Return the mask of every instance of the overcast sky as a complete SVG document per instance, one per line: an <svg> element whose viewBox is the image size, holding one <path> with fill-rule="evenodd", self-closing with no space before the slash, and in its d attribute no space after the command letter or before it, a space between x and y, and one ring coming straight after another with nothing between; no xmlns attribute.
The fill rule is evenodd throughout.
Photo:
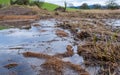
<svg viewBox="0 0 120 75"><path fill-rule="evenodd" d="M98 4L105 5L106 1L109 1L107 0L66 0L67 2L68 4L72 4L71 3L75 6L78 6L82 4L83 3L88 3L89 5L94 4ZM46 2L52 3L60 5L64 5L64 2L65 0L43 0ZM117 3L120 4L120 0L117 0Z"/></svg>

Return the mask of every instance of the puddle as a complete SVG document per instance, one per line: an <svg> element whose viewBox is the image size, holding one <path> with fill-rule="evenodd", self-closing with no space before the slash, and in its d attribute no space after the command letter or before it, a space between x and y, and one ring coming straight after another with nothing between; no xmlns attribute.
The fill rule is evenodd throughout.
<svg viewBox="0 0 120 75"><path fill-rule="evenodd" d="M15 75L37 75L39 71L41 69L40 65L46 61L44 59L30 58L25 58L22 56L18 54L20 54L27 51L30 51L39 53L39 52L50 55L53 55L57 53L62 53L66 52L66 46L68 45L72 45L75 53L77 52L77 47L78 46L74 45L74 41L75 42L72 35L71 35L69 31L65 30L64 31L68 33L69 35L66 37L60 37L56 35L56 30L58 29L63 30L55 27L56 21L57 20L51 19L49 20L41 20L36 22L32 24L31 28L26 30L24 29L16 29L18 28L12 29L14 28L10 29L1 30L0 33L0 75L9 75L9 73L15 73ZM83 65L84 59L80 56L76 54L75 55L74 55L71 57L63 58L62 60L67 62L68 61L72 62L74 64ZM89 75L96 75L99 69L100 68L96 66L94 67L86 67L82 66L91 74ZM8 69L4 68L3 66L7 64L14 63L14 62L19 64L15 67L14 68ZM72 70L66 67L65 74L66 75L78 75ZM120 21L119 21L115 23L118 24L119 27ZM33 25L35 24L40 24L38 25ZM4 60L3 58L4 56ZM9 60L11 61L8 61Z"/></svg>
<svg viewBox="0 0 120 75"><path fill-rule="evenodd" d="M49 20L42 20L35 23L36 24L40 24L36 26L33 23L30 29L22 29L14 28L2 30L0 32L0 50L1 53L3 52L7 53L5 54L0 54L0 61L3 61L1 62L0 63L1 68L0 71L0 75L9 75L9 72L15 73L15 75L34 75L33 73L34 70L36 74L41 69L40 66L45 60L33 58L25 58L20 55L18 54L20 54L27 51L40 52L46 54L53 55L57 53L64 53L66 51L66 47L67 45L71 45L73 44L73 40L72 38L68 36L69 37L58 37L55 33L56 30L61 28L56 28L55 25L56 21L53 19ZM1 66L7 65L12 63L12 62L7 61L10 59L13 60L13 64L14 63L18 63L18 66L14 67L10 69L9 70ZM27 72L22 72L21 70L25 71ZM2 73L6 73L7 74L2 74ZM11 55L11 53L13 54L15 55ZM68 32L70 34L67 30L66 32ZM4 59L2 58L3 56L4 58ZM66 73L67 75L67 70ZM33 71L31 70L33 69Z"/></svg>
<svg viewBox="0 0 120 75"><path fill-rule="evenodd" d="M84 61L82 57L76 54L75 53L72 57L64 58L61 60L68 62L69 61L75 64L81 64L82 65Z"/></svg>
<svg viewBox="0 0 120 75"><path fill-rule="evenodd" d="M108 24L113 26L120 27L120 19L110 19L106 21Z"/></svg>
<svg viewBox="0 0 120 75"><path fill-rule="evenodd" d="M0 53L0 75L35 75L35 74L30 65L28 64L24 58L18 55L14 54L4 53ZM11 65L11 68L7 68L3 66L5 66L13 63L16 63L17 65L13 67Z"/></svg>

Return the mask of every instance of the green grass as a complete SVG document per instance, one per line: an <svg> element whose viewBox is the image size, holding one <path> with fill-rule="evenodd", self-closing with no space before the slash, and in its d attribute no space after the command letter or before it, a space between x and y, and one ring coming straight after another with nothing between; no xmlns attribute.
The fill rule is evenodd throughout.
<svg viewBox="0 0 120 75"><path fill-rule="evenodd" d="M45 2L41 7L41 8L46 9L50 11L52 11L56 8L60 6L53 4Z"/></svg>
<svg viewBox="0 0 120 75"><path fill-rule="evenodd" d="M42 6L41 8L46 9L50 11L54 11L54 9L55 9L60 6L58 5L45 2ZM73 11L77 9L71 8L67 8L68 11Z"/></svg>
<svg viewBox="0 0 120 75"><path fill-rule="evenodd" d="M0 0L0 4L10 4L10 0Z"/></svg>
<svg viewBox="0 0 120 75"><path fill-rule="evenodd" d="M6 29L8 28L4 26L0 26L0 30Z"/></svg>
<svg viewBox="0 0 120 75"><path fill-rule="evenodd" d="M54 11L54 9L55 9L60 6L55 4L45 2L41 7L43 9L49 10L50 11ZM8 4L6 5L10 4L10 0L0 0L0 4ZM67 8L68 11L73 11L77 9L71 8ZM29 1L32 2L32 0Z"/></svg>

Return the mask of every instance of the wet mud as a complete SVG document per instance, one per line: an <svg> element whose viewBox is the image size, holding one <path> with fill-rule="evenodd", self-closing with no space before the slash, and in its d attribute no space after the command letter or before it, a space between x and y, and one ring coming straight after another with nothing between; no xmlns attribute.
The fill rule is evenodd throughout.
<svg viewBox="0 0 120 75"><path fill-rule="evenodd" d="M64 30L55 26L55 25L57 21L53 19L49 19L51 20L43 20L37 21L34 23L32 23L30 28L26 27L19 29L20 28L15 28L5 29L0 31L0 37L2 42L0 44L1 52L3 52L5 51L7 55L10 59L14 58L8 55L12 53L12 54L22 58L21 61L24 60L28 65L31 70L32 70L29 75L36 75L37 74L48 75L49 72L49 75L64 75L62 74L68 75L70 74L75 75L73 74L80 75L89 75L89 73L82 68L80 64L74 64L70 61L67 61L65 60L70 58L68 57L74 57L75 52L74 41L70 35L71 35L69 31L68 30ZM18 64L21 62L14 59L13 60L18 62L11 62L5 61L9 63L3 65L2 64L3 68L7 69L11 72L12 72L11 69L15 69L15 75L20 75L20 73L16 73L17 72L22 69L16 69L16 68L20 66L24 70L25 67L24 67L20 65L24 65L24 63ZM10 75L8 74L10 73L5 70L1 70L0 73L9 73L5 75ZM26 72L19 71L21 72L27 75L28 75ZM79 59L79 62L82 62L82 59ZM59 30L58 34L55 33ZM29 69L27 70L30 71ZM60 37L59 35L60 33ZM77 57L79 57L78 55ZM35 61L32 61L33 60Z"/></svg>

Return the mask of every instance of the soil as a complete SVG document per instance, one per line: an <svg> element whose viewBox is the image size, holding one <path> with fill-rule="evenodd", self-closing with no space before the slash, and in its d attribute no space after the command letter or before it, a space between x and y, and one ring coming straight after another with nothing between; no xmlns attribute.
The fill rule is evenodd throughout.
<svg viewBox="0 0 120 75"><path fill-rule="evenodd" d="M0 9L0 25L2 25L8 27L22 28L22 26L26 26L27 24L27 26L36 21L36 20L43 19L52 18L52 17L48 11L47 10L39 9L39 8L35 6L32 7L28 6L24 6L14 5L12 6L11 6L3 8Z"/></svg>
<svg viewBox="0 0 120 75"><path fill-rule="evenodd" d="M17 6L12 6L0 9L0 15L36 15L37 12L33 11L31 11L33 10L29 8L25 6L26 7L22 6L19 6L15 5Z"/></svg>

